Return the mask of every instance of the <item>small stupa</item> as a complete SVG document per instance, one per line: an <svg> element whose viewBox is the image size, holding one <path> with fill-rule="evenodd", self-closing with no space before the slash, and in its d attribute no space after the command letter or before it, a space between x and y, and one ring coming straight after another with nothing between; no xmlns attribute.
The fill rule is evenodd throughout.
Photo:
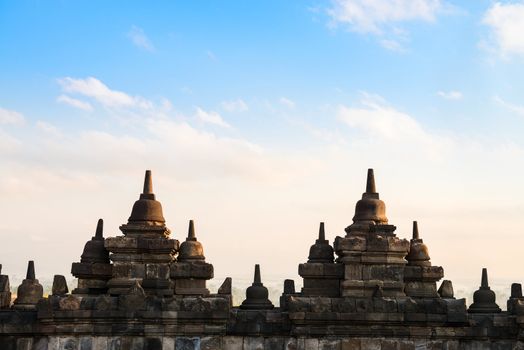
<svg viewBox="0 0 524 350"><path fill-rule="evenodd" d="M473 313L496 313L501 312L500 307L496 303L496 296L494 292L490 289L488 282L488 278L487 269L483 267L482 272L481 285L479 289L474 292L473 299L474 300L473 304L469 307L468 312Z"/></svg>
<svg viewBox="0 0 524 350"><path fill-rule="evenodd" d="M256 310L273 309L274 307L270 300L268 298L268 288L264 287L261 281L260 267L259 264L255 264L254 281L251 286L247 288L246 293L246 298L239 307L242 309L251 309Z"/></svg>
<svg viewBox="0 0 524 350"><path fill-rule="evenodd" d="M37 304L39 300L43 298L43 287L35 277L35 270L34 261L29 261L27 269L26 277L18 288L17 293L17 297L14 303L13 307L16 309L35 309Z"/></svg>

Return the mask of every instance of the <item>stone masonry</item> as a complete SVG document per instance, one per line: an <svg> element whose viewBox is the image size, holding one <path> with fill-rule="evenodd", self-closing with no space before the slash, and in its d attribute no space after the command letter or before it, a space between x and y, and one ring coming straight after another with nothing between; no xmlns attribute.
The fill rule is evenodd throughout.
<svg viewBox="0 0 524 350"><path fill-rule="evenodd" d="M246 297L240 306L232 306L232 279L227 278L216 294L206 288L206 282L214 276L213 266L205 260L203 245L197 239L194 221L190 219L187 237L181 243L172 237L164 218L161 205L153 192L151 171L146 171L143 190L133 207L128 221L120 227L123 235L104 238L102 218L98 222L95 235L86 243L79 262L72 263L72 274L79 279L71 294L63 276L55 275L51 295L44 296L42 287L36 278L34 261L29 261L26 276L17 291L16 299L12 303L8 275L0 275L0 350L262 350L459 349L524 349L524 299L520 283L512 284L506 312L501 310L489 285L487 269L482 270L480 286L469 309L464 299L456 298L451 281L444 279L437 290L437 284L444 276L443 267L432 265L427 245L420 236L418 222L414 222L411 240L398 237L386 216L386 206L377 193L373 169L368 169L366 190L356 205L352 222L341 236L336 237L332 246L326 238L324 222L320 224L319 232L305 263L298 265L298 272L303 281L303 289L296 292L293 279L285 279L279 307L268 300L268 290L262 283L261 265L255 265L253 283L246 291Z"/></svg>

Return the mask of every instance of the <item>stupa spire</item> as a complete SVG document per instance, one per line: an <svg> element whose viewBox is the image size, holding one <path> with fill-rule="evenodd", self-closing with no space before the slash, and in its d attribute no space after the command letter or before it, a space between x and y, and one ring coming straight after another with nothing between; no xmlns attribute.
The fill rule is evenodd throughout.
<svg viewBox="0 0 524 350"><path fill-rule="evenodd" d="M95 238L99 240L103 240L103 219L100 218L97 223L97 225L95 234Z"/></svg>
<svg viewBox="0 0 524 350"><path fill-rule="evenodd" d="M35 280L35 272L34 261L30 261L29 260L27 269L26 278L28 280Z"/></svg>
<svg viewBox="0 0 524 350"><path fill-rule="evenodd" d="M483 268L482 270L481 283L481 288L485 289L489 289L488 279L487 268Z"/></svg>
<svg viewBox="0 0 524 350"><path fill-rule="evenodd" d="M153 190L151 174L151 170L146 170L145 175L144 181L143 194L153 194Z"/></svg>
<svg viewBox="0 0 524 350"><path fill-rule="evenodd" d="M261 279L260 266L259 264L255 264L254 279L253 285L260 285L261 283Z"/></svg>
<svg viewBox="0 0 524 350"><path fill-rule="evenodd" d="M321 222L319 228L319 234L318 241L325 241L325 235L324 222Z"/></svg>
<svg viewBox="0 0 524 350"><path fill-rule="evenodd" d="M419 239L418 223L417 221L413 221L413 225L412 234L413 234L412 239Z"/></svg>
<svg viewBox="0 0 524 350"><path fill-rule="evenodd" d="M368 168L366 187L366 193L377 193L376 190L375 180L374 175L374 170L370 168L369 170Z"/></svg>
<svg viewBox="0 0 524 350"><path fill-rule="evenodd" d="M192 220L189 221L188 235L187 240L197 241L196 240L194 224L194 221Z"/></svg>

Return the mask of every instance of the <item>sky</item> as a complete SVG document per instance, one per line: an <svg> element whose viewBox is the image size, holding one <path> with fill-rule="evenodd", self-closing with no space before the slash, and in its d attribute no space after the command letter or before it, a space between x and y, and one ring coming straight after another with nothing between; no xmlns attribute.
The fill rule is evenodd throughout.
<svg viewBox="0 0 524 350"><path fill-rule="evenodd" d="M70 263L79 260L85 242L93 236L98 217L105 219L105 236L120 235L119 225L127 222L133 202L139 197L145 169L152 169L155 191L174 239L184 240L189 219L195 220L197 238L203 243L207 261L213 263L217 280L230 276L240 285L249 283L255 262L261 264L263 278L276 282L291 277L300 285L297 266L307 260L308 250L316 238L319 222L325 222L330 243L352 222L355 204L365 189L366 169L375 168L377 188L386 204L389 222L397 226L397 236L410 239L412 220L416 220L432 259L456 285L478 287L482 267L488 267L491 284L505 286L524 280L520 260L524 238L524 35L524 1L364 0L288 1L134 1L0 1L0 258L4 274L23 277L28 259L35 260L37 277L50 278L55 274L70 275Z"/></svg>

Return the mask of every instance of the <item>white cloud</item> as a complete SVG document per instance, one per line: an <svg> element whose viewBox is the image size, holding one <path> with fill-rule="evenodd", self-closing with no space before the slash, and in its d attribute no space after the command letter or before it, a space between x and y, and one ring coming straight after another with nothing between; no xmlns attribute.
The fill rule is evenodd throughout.
<svg viewBox="0 0 524 350"><path fill-rule="evenodd" d="M524 37L522 34L524 31L524 1L509 3L504 4L496 1L485 13L482 23L490 27L491 31L491 45L496 48L500 55L505 56L511 54L524 54Z"/></svg>
<svg viewBox="0 0 524 350"><path fill-rule="evenodd" d="M238 100L226 101L222 101L221 105L223 109L229 112L244 112L248 110L248 105L241 99L236 99Z"/></svg>
<svg viewBox="0 0 524 350"><path fill-rule="evenodd" d="M198 107L197 106L195 116L200 122L216 125L225 128L230 128L231 126L226 122L223 119L217 112L212 111L208 112Z"/></svg>
<svg viewBox="0 0 524 350"><path fill-rule="evenodd" d="M136 107L144 109L148 109L152 108L152 103L149 101L141 97L133 97L123 92L111 89L102 82L94 77L90 77L83 79L77 79L69 77L65 77L57 80L62 87L63 91L81 95L92 98L104 106L112 108L131 107Z"/></svg>
<svg viewBox="0 0 524 350"><path fill-rule="evenodd" d="M136 26L132 26L131 30L128 32L128 36L134 45L144 50L152 52L155 51L155 47L147 36L142 28Z"/></svg>
<svg viewBox="0 0 524 350"><path fill-rule="evenodd" d="M334 22L339 23L348 24L351 30L364 33L368 33L381 34L387 25L401 22L418 20L419 21L433 22L439 12L443 11L443 3L439 0L334 0L333 7L328 10L328 12Z"/></svg>
<svg viewBox="0 0 524 350"><path fill-rule="evenodd" d="M459 91L452 90L450 91L439 91L438 90L437 95L445 99L450 100L459 100L463 98L463 94Z"/></svg>
<svg viewBox="0 0 524 350"><path fill-rule="evenodd" d="M4 124L19 125L23 124L25 121L24 115L20 113L12 110L5 109L0 107L0 124Z"/></svg>
<svg viewBox="0 0 524 350"><path fill-rule="evenodd" d="M394 51L401 52L405 52L404 44L409 40L409 34L400 27L403 23L415 21L430 22L434 22L439 14L449 12L452 7L441 0L332 0L332 6L326 11L330 17L330 26L335 27L339 25L345 25L351 31L363 34L371 34L381 37L380 44L385 48Z"/></svg>
<svg viewBox="0 0 524 350"><path fill-rule="evenodd" d="M437 159L442 159L453 145L452 140L426 131L416 119L408 114L400 111L388 104L381 96L370 94L363 92L360 101L360 106L352 106L350 107L342 105L338 107L337 115L337 119L343 122L357 132L357 135L364 135L369 138L382 145L390 152L405 152L421 154Z"/></svg>
<svg viewBox="0 0 524 350"><path fill-rule="evenodd" d="M57 102L69 105L76 108L86 111L92 111L93 107L87 102L83 101L70 97L66 95L61 95L57 97Z"/></svg>
<svg viewBox="0 0 524 350"><path fill-rule="evenodd" d="M285 97L281 97L279 100L280 103L288 108L292 109L295 108L295 102Z"/></svg>
<svg viewBox="0 0 524 350"><path fill-rule="evenodd" d="M500 105L510 111L521 116L524 116L524 106L513 104L506 101L498 96L493 96L493 100Z"/></svg>

